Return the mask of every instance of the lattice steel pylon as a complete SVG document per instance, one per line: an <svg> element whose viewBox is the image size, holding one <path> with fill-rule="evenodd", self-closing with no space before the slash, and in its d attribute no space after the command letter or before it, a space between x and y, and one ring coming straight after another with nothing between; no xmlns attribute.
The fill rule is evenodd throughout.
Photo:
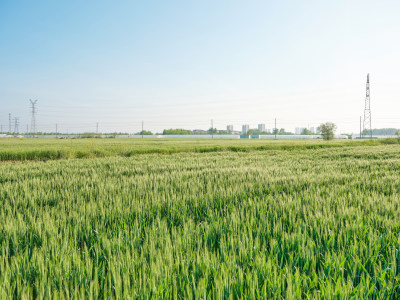
<svg viewBox="0 0 400 300"><path fill-rule="evenodd" d="M366 92L365 105L364 113L363 128L363 135L369 135L371 138L372 136L371 118L370 99L370 89L369 74L367 74Z"/></svg>
<svg viewBox="0 0 400 300"><path fill-rule="evenodd" d="M31 121L31 134L34 136L36 133L36 106L37 100L34 100L34 101L30 99L31 107L31 114L32 112Z"/></svg>

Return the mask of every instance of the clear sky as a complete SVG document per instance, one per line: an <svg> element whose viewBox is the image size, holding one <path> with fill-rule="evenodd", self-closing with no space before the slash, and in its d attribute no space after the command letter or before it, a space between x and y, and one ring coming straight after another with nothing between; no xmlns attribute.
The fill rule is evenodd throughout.
<svg viewBox="0 0 400 300"><path fill-rule="evenodd" d="M147 130L160 131L164 128L208 129L212 118L217 129L224 129L227 124L233 124L238 131L241 124L249 124L252 129L259 123L266 123L267 128L272 128L274 118L278 118L278 126L293 131L295 127L315 126L325 121L334 121L342 132L357 132L359 128L359 117L363 114L366 74L371 73L371 103L373 127L400 127L400 103L399 99L400 67L400 0L276 1L112 1L0 0L0 123L8 131L8 114L20 118L21 127L25 129L30 122L29 99L38 99L37 127L43 131L54 131L56 122L62 132L93 131L98 121L100 131L140 131L142 119Z"/></svg>

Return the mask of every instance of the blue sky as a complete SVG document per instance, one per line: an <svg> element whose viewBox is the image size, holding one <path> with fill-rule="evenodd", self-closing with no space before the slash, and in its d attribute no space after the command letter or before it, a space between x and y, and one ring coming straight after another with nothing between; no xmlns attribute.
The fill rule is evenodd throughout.
<svg viewBox="0 0 400 300"><path fill-rule="evenodd" d="M160 131L164 128L209 128L211 118L218 129L224 129L227 124L234 124L236 130L245 123L253 127L265 122L270 129L276 117L279 126L291 131L296 127L315 126L325 121L334 121L342 132L358 132L359 116L363 114L366 73L371 73L371 102L373 127L400 127L400 102L397 95L400 78L400 1L390 1L148 1L15 1L0 0L0 123L8 130L8 113L20 118L20 128L30 124L29 99L38 99L38 130L53 131L57 122L61 132L94 131L97 121L101 131L140 131L142 119L147 130Z"/></svg>

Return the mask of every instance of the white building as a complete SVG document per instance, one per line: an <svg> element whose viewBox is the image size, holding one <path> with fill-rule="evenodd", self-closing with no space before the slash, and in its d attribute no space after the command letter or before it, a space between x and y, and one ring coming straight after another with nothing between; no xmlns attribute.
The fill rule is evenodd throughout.
<svg viewBox="0 0 400 300"><path fill-rule="evenodd" d="M233 132L233 125L227 125L227 131L229 132Z"/></svg>
<svg viewBox="0 0 400 300"><path fill-rule="evenodd" d="M258 131L261 132L265 132L265 124L258 124Z"/></svg>
<svg viewBox="0 0 400 300"><path fill-rule="evenodd" d="M303 130L307 128L301 127L296 127L295 130L295 134L298 135L302 134Z"/></svg>
<svg viewBox="0 0 400 300"><path fill-rule="evenodd" d="M242 133L244 134L248 133L249 129L249 125L247 124L243 125L242 126Z"/></svg>
<svg viewBox="0 0 400 300"><path fill-rule="evenodd" d="M310 130L313 134L319 134L320 132L319 127L311 127Z"/></svg>

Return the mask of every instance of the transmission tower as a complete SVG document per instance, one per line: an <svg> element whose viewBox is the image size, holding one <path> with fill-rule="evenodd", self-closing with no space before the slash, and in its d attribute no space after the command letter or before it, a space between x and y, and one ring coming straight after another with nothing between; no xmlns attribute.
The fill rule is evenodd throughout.
<svg viewBox="0 0 400 300"><path fill-rule="evenodd" d="M36 134L36 106L37 100L34 100L34 101L30 99L31 107L31 114L32 112L31 121L31 134L34 135Z"/></svg>
<svg viewBox="0 0 400 300"><path fill-rule="evenodd" d="M11 113L9 113L9 133L11 133Z"/></svg>
<svg viewBox="0 0 400 300"><path fill-rule="evenodd" d="M369 74L367 74L366 92L365 105L364 113L363 128L363 135L368 135L368 132L370 137L372 137L371 117L370 100L370 89Z"/></svg>

